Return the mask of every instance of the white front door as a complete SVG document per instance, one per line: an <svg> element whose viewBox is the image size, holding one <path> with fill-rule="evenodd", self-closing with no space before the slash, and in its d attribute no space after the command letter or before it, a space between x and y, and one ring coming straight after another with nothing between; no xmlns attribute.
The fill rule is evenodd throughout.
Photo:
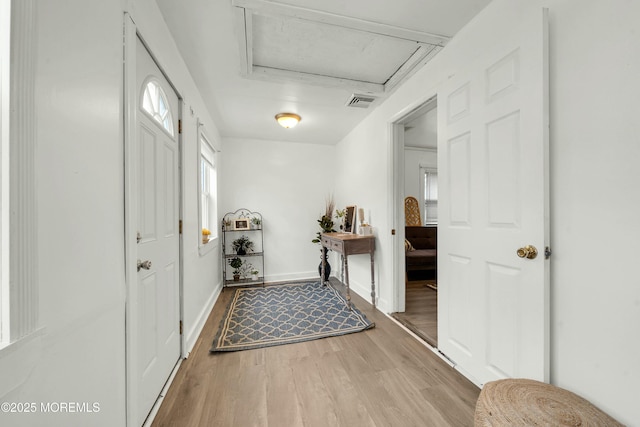
<svg viewBox="0 0 640 427"><path fill-rule="evenodd" d="M135 320L135 340L131 341L136 358L137 406L137 425L142 425L180 356L179 303L179 232L178 121L178 97L163 75L143 44L137 38L136 60L137 104L136 118L137 162L136 175L138 202L137 207L137 229L139 240L137 246L137 259L144 264L137 273L136 295Z"/></svg>
<svg viewBox="0 0 640 427"><path fill-rule="evenodd" d="M498 45L488 46L450 79L438 93L440 205L438 267L438 347L470 378L478 384L505 377L525 377L545 381L549 374L549 262L545 257L545 247L549 245L548 188L548 139L547 28L546 9L534 16L523 16L512 34L505 34ZM534 259L520 258L516 251L530 245L539 251Z"/></svg>

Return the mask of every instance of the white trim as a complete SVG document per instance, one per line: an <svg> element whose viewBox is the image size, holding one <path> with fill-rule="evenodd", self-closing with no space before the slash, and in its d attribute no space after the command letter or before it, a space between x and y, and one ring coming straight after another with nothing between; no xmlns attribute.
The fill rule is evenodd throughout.
<svg viewBox="0 0 640 427"><path fill-rule="evenodd" d="M435 57L436 54L440 52L443 48L442 46L426 45L420 45L417 51L398 69L384 85L385 92L390 92L401 83L413 75L425 64Z"/></svg>
<svg viewBox="0 0 640 427"><path fill-rule="evenodd" d="M305 8L303 7L263 0L232 0L232 6L248 9L269 16L282 16L348 28L380 35L436 45L443 46L450 40L450 37L420 31L412 30L394 26L342 15Z"/></svg>
<svg viewBox="0 0 640 427"><path fill-rule="evenodd" d="M35 0L12 2L10 19L12 23L10 49L16 59L13 63L5 64L4 69L10 66L10 75L3 77L9 81L8 89L5 85L3 98L8 97L10 116L8 117L10 128L2 131L4 136L8 135L8 141L3 140L3 148L9 148L8 159L4 155L3 162L8 162L10 167L3 179L3 190L9 188L8 195L3 194L3 207L10 215L2 220L8 222L9 235L3 234L3 261L8 261L7 265L3 265L3 278L8 276L8 283L3 282L3 308L9 304L8 313L3 310L3 341L14 341L34 331L38 326L39 299L38 280L36 161L35 68L35 20ZM6 322L7 315L10 320L7 327ZM7 200L12 209L8 210ZM10 336L6 339L7 328Z"/></svg>
<svg viewBox="0 0 640 427"><path fill-rule="evenodd" d="M247 76L250 72L249 64L253 64L252 55L253 48L252 41L252 36L251 32L253 27L251 19L251 13L247 16L245 8L235 7L233 9L235 24L236 37L238 44L240 64L240 74L243 76Z"/></svg>
<svg viewBox="0 0 640 427"><path fill-rule="evenodd" d="M131 287L136 279L136 267L135 263L136 251L136 232L137 204L134 196L137 188L137 178L134 167L137 163L137 151L135 146L137 113L136 102L137 95L136 80L136 27L130 15L125 13L124 31L125 35L124 46L124 158L125 214L125 272L126 294L125 314L126 324L125 335L126 361L126 423L129 427L134 425L137 418L137 403L135 399L138 394L136 359L131 350L134 336L128 332L138 327L134 312L137 301Z"/></svg>
<svg viewBox="0 0 640 427"><path fill-rule="evenodd" d="M389 256L389 260L392 270L391 274L393 291L392 312L404 312L406 295L405 288L404 239L405 235L404 228L404 148L404 125L408 122L432 108L437 101L437 93L434 92L422 99L405 107L392 117L389 123L388 159L389 175L388 189L390 195L389 200L389 216L392 220L391 227L396 230L396 240L392 242L392 249Z"/></svg>
<svg viewBox="0 0 640 427"><path fill-rule="evenodd" d="M363 92L380 93L385 93L385 86L381 84L366 82L350 79L333 77L324 75L272 68L250 64L249 73L245 76L254 79L266 81L276 81L284 83L294 81L307 84L317 85L325 87L336 87Z"/></svg>
<svg viewBox="0 0 640 427"><path fill-rule="evenodd" d="M408 150L418 151L434 153L437 153L437 148L427 147L422 147L406 145L403 147ZM421 168L423 165L424 164L420 164Z"/></svg>
<svg viewBox="0 0 640 427"><path fill-rule="evenodd" d="M10 337L9 270L10 257L9 253L10 247L9 242L10 220L9 200L10 188L9 184L10 168L9 156L10 136L10 96L9 92L10 84L10 55L11 25L11 0L0 0L0 7L0 255L0 345L10 342Z"/></svg>
<svg viewBox="0 0 640 427"><path fill-rule="evenodd" d="M188 334L185 334L185 339L186 343L185 347L186 353L183 357L187 358L193 349L198 339L215 304L222 290L222 282L219 282L214 289L211 295L196 319L195 320L194 325L191 329Z"/></svg>
<svg viewBox="0 0 640 427"><path fill-rule="evenodd" d="M403 155L404 145L404 125L394 122L389 124L388 166L389 174L388 180L389 208L389 217L391 220L391 228L395 230L395 236L391 235L391 248L388 263L391 267L391 273L393 293L391 304L392 311L397 312L405 312L405 287L397 285L404 282L403 274L404 272L404 266L400 266L401 256L400 249L404 250L404 213L402 200L404 196L403 180L398 178L404 169Z"/></svg>
<svg viewBox="0 0 640 427"><path fill-rule="evenodd" d="M217 238L212 239L206 244L202 244L201 239L199 244L198 251L199 256L201 257L207 254L216 248L218 248L220 244L220 237L215 237Z"/></svg>
<svg viewBox="0 0 640 427"><path fill-rule="evenodd" d="M438 226L438 217L436 213L436 222L427 222L428 215L427 204L427 200L425 197L426 188L425 183L425 174L434 174L437 180L438 171L437 167L431 165L427 165L419 164L419 180L420 178L419 187L419 206L421 207L423 214L421 217L421 221L422 225L431 226ZM435 200L437 205L438 198L436 198Z"/></svg>
<svg viewBox="0 0 640 427"><path fill-rule="evenodd" d="M218 183L217 150L206 132L202 123L198 117L197 122L197 146L198 152L196 168L197 172L197 187L196 192L197 196L198 226L197 232L198 238L198 251L200 256L202 256L219 246L218 204L219 200ZM211 164L211 168L215 175L215 186L209 186L209 194L214 193L215 201L214 211L209 213L215 216L208 226L213 236L208 243L203 243L201 232L203 227L202 208L202 172L201 167L203 158Z"/></svg>
<svg viewBox="0 0 640 427"><path fill-rule="evenodd" d="M346 89L379 94L390 92L435 56L449 41L450 37L385 24L293 5L261 0L233 0L234 18L236 22L236 38L238 43L241 75L262 80L287 82L294 81L328 87L342 87ZM352 30L413 42L418 46L416 50L385 83L377 83L295 71L260 66L253 63L253 14L265 16L281 17L340 27Z"/></svg>

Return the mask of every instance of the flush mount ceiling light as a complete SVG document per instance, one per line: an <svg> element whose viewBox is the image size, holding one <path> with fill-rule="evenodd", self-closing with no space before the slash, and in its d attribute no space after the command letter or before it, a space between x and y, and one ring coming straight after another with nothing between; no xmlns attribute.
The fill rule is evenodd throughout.
<svg viewBox="0 0 640 427"><path fill-rule="evenodd" d="M275 116L275 118L280 125L285 128L292 128L296 126L301 119L299 115L292 113L280 113Z"/></svg>

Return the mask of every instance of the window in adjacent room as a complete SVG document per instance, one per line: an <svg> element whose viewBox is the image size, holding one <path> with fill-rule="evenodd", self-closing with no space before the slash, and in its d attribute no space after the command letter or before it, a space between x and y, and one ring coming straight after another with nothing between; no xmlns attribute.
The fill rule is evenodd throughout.
<svg viewBox="0 0 640 427"><path fill-rule="evenodd" d="M421 175L423 179L422 181L424 206L424 225L436 225L438 222L438 189L437 170L430 168L421 168Z"/></svg>

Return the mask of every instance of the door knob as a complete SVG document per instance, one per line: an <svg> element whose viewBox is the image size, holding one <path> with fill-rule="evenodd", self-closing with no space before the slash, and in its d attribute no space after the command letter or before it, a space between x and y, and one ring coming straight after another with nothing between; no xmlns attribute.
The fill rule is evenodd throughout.
<svg viewBox="0 0 640 427"><path fill-rule="evenodd" d="M137 271L139 271L142 269L148 270L151 268L152 264L152 262L148 260L144 261L142 261L138 259L137 262Z"/></svg>
<svg viewBox="0 0 640 427"><path fill-rule="evenodd" d="M518 249L517 252L517 256L521 258L534 259L537 257L538 253L537 249L533 246L532 245L528 245L526 246Z"/></svg>

